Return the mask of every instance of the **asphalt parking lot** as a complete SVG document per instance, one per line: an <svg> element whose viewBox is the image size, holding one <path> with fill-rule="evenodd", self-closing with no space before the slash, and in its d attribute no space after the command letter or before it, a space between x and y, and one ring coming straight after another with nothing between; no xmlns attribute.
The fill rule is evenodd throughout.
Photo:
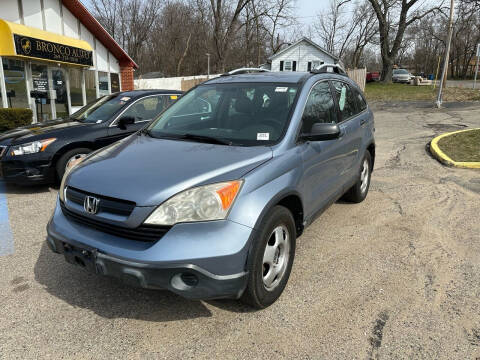
<svg viewBox="0 0 480 360"><path fill-rule="evenodd" d="M410 104L375 105L377 157L369 195L363 204L336 203L311 225L299 239L293 271L286 289L279 301L267 309L255 312L234 301L193 302L169 293L131 288L115 280L95 276L65 262L61 256L51 253L45 244L45 228L55 204L56 189L47 187L25 188L0 185L0 359L52 358L247 359L268 358L311 359L474 359L480 356L480 171L448 168L441 165L426 152L425 145L437 134L466 127L480 127L480 106L458 106L440 111Z"/></svg>

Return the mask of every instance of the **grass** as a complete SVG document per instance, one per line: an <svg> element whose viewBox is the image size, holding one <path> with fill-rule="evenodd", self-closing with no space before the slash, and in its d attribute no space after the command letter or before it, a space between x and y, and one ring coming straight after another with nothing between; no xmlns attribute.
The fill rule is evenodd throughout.
<svg viewBox="0 0 480 360"><path fill-rule="evenodd" d="M441 150L454 161L459 162L480 162L480 129L476 129L470 131L462 132L446 136L439 140L438 145Z"/></svg>
<svg viewBox="0 0 480 360"><path fill-rule="evenodd" d="M368 101L435 101L437 96L438 86L433 90L433 86L416 86L394 83L396 84L368 83L365 89L365 94ZM443 101L480 101L480 89L473 89L453 87L447 87L444 92Z"/></svg>

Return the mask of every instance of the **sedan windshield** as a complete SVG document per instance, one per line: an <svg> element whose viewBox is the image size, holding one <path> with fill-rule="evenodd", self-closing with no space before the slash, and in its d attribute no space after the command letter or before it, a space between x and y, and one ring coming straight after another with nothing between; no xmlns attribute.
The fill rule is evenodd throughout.
<svg viewBox="0 0 480 360"><path fill-rule="evenodd" d="M393 73L397 75L401 75L408 74L408 71L404 69L397 69L399 70L394 70Z"/></svg>
<svg viewBox="0 0 480 360"><path fill-rule="evenodd" d="M250 146L271 144L277 142L281 139L289 120L291 110L297 94L297 86L289 84L253 83L243 84L222 84L202 85L189 92L167 110L148 127L146 131L150 136L162 138L175 138L187 141L197 141L222 144Z"/></svg>
<svg viewBox="0 0 480 360"><path fill-rule="evenodd" d="M119 95L108 95L97 99L83 107L69 117L73 119L81 122L90 123L100 123L107 120L110 120L112 116L116 113L129 102L130 98L131 97L127 97Z"/></svg>

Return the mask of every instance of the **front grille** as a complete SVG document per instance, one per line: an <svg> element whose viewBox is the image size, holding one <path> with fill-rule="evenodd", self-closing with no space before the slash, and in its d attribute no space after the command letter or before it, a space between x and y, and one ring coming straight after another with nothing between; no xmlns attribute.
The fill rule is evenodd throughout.
<svg viewBox="0 0 480 360"><path fill-rule="evenodd" d="M98 212L104 212L112 214L120 215L128 217L134 209L136 205L134 202L123 200L115 199L107 197L101 196L70 187L68 187L66 191L66 196L67 200L77 204L83 207L85 198L87 196L93 196L99 199Z"/></svg>
<svg viewBox="0 0 480 360"><path fill-rule="evenodd" d="M171 227L166 226L164 227L151 227L143 225L133 229L117 226L100 221L85 217L67 209L63 203L61 203L62 213L68 218L76 222L106 233L108 233L120 237L139 241L150 242L155 242L162 238L168 231Z"/></svg>
<svg viewBox="0 0 480 360"><path fill-rule="evenodd" d="M7 147L5 146L0 146L0 159L2 158L5 153L7 149Z"/></svg>

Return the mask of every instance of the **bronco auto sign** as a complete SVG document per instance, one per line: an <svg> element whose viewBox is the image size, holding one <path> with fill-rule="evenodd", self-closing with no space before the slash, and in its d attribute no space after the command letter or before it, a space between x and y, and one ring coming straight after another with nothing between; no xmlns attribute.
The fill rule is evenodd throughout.
<svg viewBox="0 0 480 360"><path fill-rule="evenodd" d="M14 39L16 50L16 54L29 57L49 60L69 63L88 66L93 66L93 62L92 51L57 43L25 36L14 34Z"/></svg>

